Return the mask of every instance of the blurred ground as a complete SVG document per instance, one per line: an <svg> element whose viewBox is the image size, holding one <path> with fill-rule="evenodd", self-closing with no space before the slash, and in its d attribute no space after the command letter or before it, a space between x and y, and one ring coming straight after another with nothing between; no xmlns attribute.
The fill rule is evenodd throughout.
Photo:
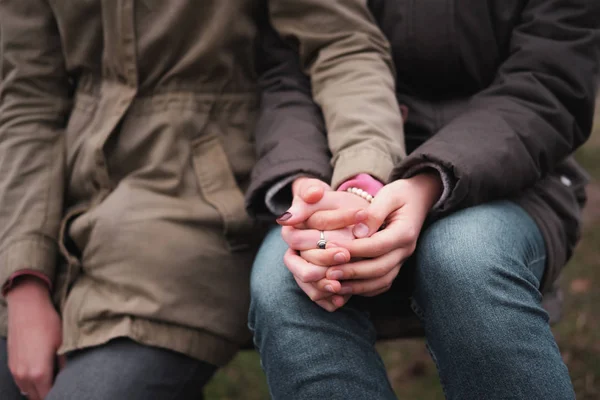
<svg viewBox="0 0 600 400"><path fill-rule="evenodd" d="M585 214L585 224L583 237L576 254L566 269L561 281L565 294L565 305L562 319L553 329L564 359L569 368L578 399L583 400L600 399L600 103L597 108L594 134L587 144L578 152L577 158L592 176L593 181L588 189L589 199ZM422 340L403 340L379 344L378 348L388 368L390 378L399 397L414 400L434 400L443 398L435 367L429 356ZM246 351L239 354L229 366L218 373L206 390L206 400L261 400L269 398L268 391L257 353L252 351Z"/></svg>

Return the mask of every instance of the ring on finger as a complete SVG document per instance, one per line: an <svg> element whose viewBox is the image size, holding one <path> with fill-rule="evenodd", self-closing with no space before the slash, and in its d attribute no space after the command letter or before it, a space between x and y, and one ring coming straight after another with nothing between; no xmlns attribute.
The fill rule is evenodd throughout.
<svg viewBox="0 0 600 400"><path fill-rule="evenodd" d="M324 231L320 231L320 238L317 243L317 248L320 249L325 249L327 244L327 239L326 241Z"/></svg>

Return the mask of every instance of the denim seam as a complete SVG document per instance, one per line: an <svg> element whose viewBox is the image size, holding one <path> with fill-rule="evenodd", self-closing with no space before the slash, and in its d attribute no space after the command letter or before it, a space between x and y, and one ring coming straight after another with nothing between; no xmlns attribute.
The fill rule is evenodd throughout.
<svg viewBox="0 0 600 400"><path fill-rule="evenodd" d="M544 256L540 257L527 263L527 266L530 267L532 265L541 261L545 261L546 257L547 256Z"/></svg>
<svg viewBox="0 0 600 400"><path fill-rule="evenodd" d="M439 372L440 370L438 361L436 356L428 342L426 338L425 341L426 347L429 353L431 358L436 366L436 368L438 372L438 378L440 382L440 385L444 394L444 398L448 399L449 397L446 391L446 386L443 381L440 373Z"/></svg>
<svg viewBox="0 0 600 400"><path fill-rule="evenodd" d="M427 338L425 336L425 341L426 347L429 353L432 360L435 364L438 372L438 376L443 393L445 398L448 398L445 385L439 373L440 369L439 368L439 364L436 356L428 342ZM410 306L413 311L421 321L422 324L425 325L425 315L423 311L417 302L413 295L410 298Z"/></svg>
<svg viewBox="0 0 600 400"><path fill-rule="evenodd" d="M534 273L533 266L538 263L543 261L544 265L546 261L546 257L545 255L543 256L538 258L527 263L527 269L532 273L535 278L537 282L538 290L540 290L541 284L543 277L543 272L541 277L536 276L535 271Z"/></svg>

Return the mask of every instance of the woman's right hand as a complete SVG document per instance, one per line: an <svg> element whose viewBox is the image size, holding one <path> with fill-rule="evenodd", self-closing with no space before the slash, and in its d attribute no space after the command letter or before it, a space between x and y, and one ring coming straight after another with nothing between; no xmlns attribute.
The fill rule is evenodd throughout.
<svg viewBox="0 0 600 400"><path fill-rule="evenodd" d="M326 231L342 229L355 224L357 213L364 210L369 206L369 202L359 196L343 191L335 191L326 183L317 179L303 177L295 180L292 186L293 197L292 206L276 221L283 226L292 226L301 229L311 228Z"/></svg>
<svg viewBox="0 0 600 400"><path fill-rule="evenodd" d="M57 350L62 343L62 330L60 318L52 303L47 285L39 279L34 277L22 277L18 283L5 295L8 307L8 327L7 344L9 368L17 385L22 392L27 394L28 400L43 400L50 390L53 384L55 363Z"/></svg>

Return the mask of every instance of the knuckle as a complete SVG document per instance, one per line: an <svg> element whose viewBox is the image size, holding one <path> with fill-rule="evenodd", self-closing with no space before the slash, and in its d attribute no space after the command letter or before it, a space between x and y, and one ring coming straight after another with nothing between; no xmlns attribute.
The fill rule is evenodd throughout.
<svg viewBox="0 0 600 400"><path fill-rule="evenodd" d="M284 239L290 248L297 250L298 249L299 241L297 235L289 234L287 237L287 239Z"/></svg>
<svg viewBox="0 0 600 400"><path fill-rule="evenodd" d="M321 308L329 312L331 312L332 311L329 306L328 303L321 301L317 301L319 302L316 302Z"/></svg>
<svg viewBox="0 0 600 400"><path fill-rule="evenodd" d="M345 271L344 272L344 279L348 280L352 280L356 279L357 275L357 271L353 268L349 268Z"/></svg>
<svg viewBox="0 0 600 400"><path fill-rule="evenodd" d="M317 212L310 217L308 222L310 227L311 226L316 229L320 229L325 226L327 226L327 219L325 215L321 212Z"/></svg>
<svg viewBox="0 0 600 400"><path fill-rule="evenodd" d="M372 211L369 215L369 216L367 220L367 224L372 227L378 227L382 226L384 222L387 217L387 213L386 215L383 211L376 210L378 211Z"/></svg>
<svg viewBox="0 0 600 400"><path fill-rule="evenodd" d="M405 228L405 230L404 237L407 242L409 242L413 243L417 241L419 235L419 231L414 225L410 225Z"/></svg>
<svg viewBox="0 0 600 400"><path fill-rule="evenodd" d="M313 301L317 301L320 300L320 294L315 291L311 291L311 293L307 293L308 297Z"/></svg>
<svg viewBox="0 0 600 400"><path fill-rule="evenodd" d="M315 279L315 272L310 268L308 268L304 267L306 268L301 268L299 272L298 273L298 277L302 282L307 283L312 283Z"/></svg>
<svg viewBox="0 0 600 400"><path fill-rule="evenodd" d="M387 265L379 264L374 269L374 275L377 276L384 276L389 273L389 269Z"/></svg>
<svg viewBox="0 0 600 400"><path fill-rule="evenodd" d="M28 378L27 370L21 366L17 366L11 365L9 368L13 377L16 381L20 381L25 380Z"/></svg>
<svg viewBox="0 0 600 400"><path fill-rule="evenodd" d="M292 228L287 226L283 226L285 227L282 227L281 232L282 239L287 243L288 243L290 236Z"/></svg>
<svg viewBox="0 0 600 400"><path fill-rule="evenodd" d="M39 382L44 380L46 376L46 372L44 369L40 368L35 368L30 371L29 374L30 379L35 382Z"/></svg>
<svg viewBox="0 0 600 400"><path fill-rule="evenodd" d="M406 259L407 258L413 254L416 250L417 244L418 243L414 242L408 247L408 254L406 255Z"/></svg>
<svg viewBox="0 0 600 400"><path fill-rule="evenodd" d="M391 287L395 279L395 274L391 273L386 276L383 281L384 287L389 288Z"/></svg>
<svg viewBox="0 0 600 400"><path fill-rule="evenodd" d="M295 281L302 290L306 293L306 284L300 280L297 276L293 275L293 277Z"/></svg>
<svg viewBox="0 0 600 400"><path fill-rule="evenodd" d="M411 248L402 248L394 250L393 254L390 255L391 258L391 262L394 264L392 268L396 268L399 269L405 261L412 253L410 249Z"/></svg>
<svg viewBox="0 0 600 400"><path fill-rule="evenodd" d="M307 283L311 280L309 280L309 275L307 271L303 270L298 273L298 278L301 282L306 283Z"/></svg>
<svg viewBox="0 0 600 400"><path fill-rule="evenodd" d="M292 272L294 270L295 264L294 259L292 255L288 255L284 256L284 264L287 268L289 270Z"/></svg>
<svg viewBox="0 0 600 400"><path fill-rule="evenodd" d="M284 255L283 260L285 265L289 268L289 265L291 261L291 254L288 252L287 251Z"/></svg>

